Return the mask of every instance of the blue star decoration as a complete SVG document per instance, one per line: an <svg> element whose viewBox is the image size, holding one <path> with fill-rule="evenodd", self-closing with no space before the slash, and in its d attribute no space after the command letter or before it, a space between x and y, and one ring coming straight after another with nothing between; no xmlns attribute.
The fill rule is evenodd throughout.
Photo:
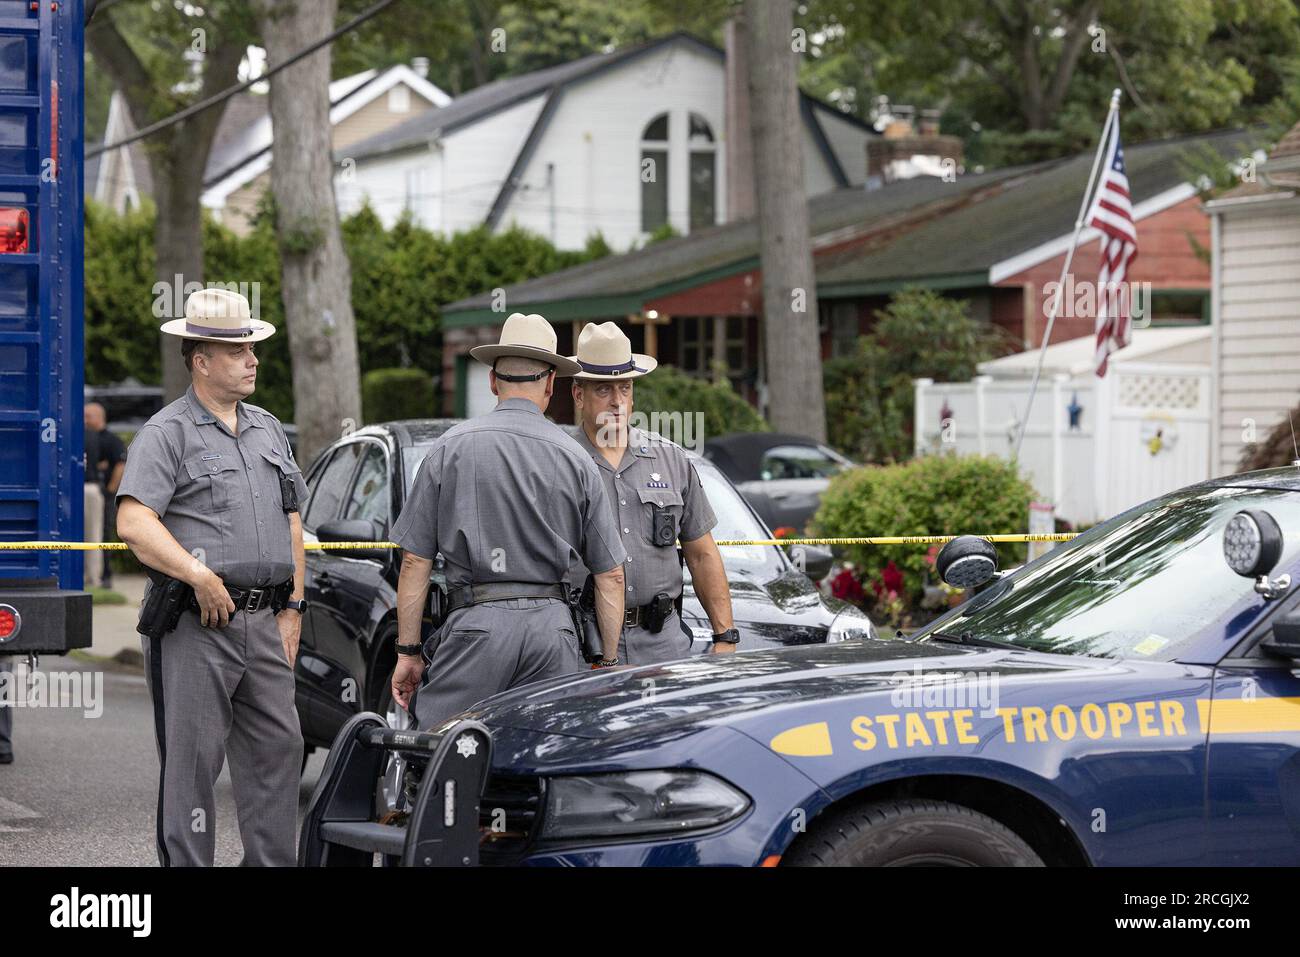
<svg viewBox="0 0 1300 957"><path fill-rule="evenodd" d="M1078 403L1077 396L1077 392L1075 392L1072 397L1071 403L1067 406L1067 410L1069 417L1069 429L1073 430L1077 430L1081 429L1080 418L1084 408Z"/></svg>

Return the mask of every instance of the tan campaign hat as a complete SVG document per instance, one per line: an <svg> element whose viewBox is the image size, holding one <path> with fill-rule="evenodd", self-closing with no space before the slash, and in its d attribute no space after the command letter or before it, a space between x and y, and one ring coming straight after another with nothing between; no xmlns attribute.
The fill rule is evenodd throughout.
<svg viewBox="0 0 1300 957"><path fill-rule="evenodd" d="M276 332L275 325L252 318L248 301L242 294L219 288L208 288L193 292L186 301L184 318L168 320L160 327L162 332L180 337L217 342L233 343L262 341Z"/></svg>
<svg viewBox="0 0 1300 957"><path fill-rule="evenodd" d="M647 355L632 353L630 338L612 320L599 324L587 324L578 338L577 355L571 358L582 369L573 377L586 380L616 380L638 378L654 370L658 364L656 359Z"/></svg>
<svg viewBox="0 0 1300 957"><path fill-rule="evenodd" d="M506 318L497 345L480 345L470 350L471 357L491 367L498 358L511 356L535 359L555 366L557 376L570 376L580 370L577 362L556 354L557 336L551 325L542 315L515 313Z"/></svg>

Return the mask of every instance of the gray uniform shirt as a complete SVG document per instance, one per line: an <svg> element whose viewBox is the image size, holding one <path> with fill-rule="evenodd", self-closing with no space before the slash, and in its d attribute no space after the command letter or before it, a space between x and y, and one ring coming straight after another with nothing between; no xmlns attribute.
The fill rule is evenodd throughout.
<svg viewBox="0 0 1300 957"><path fill-rule="evenodd" d="M627 558L594 463L572 438L542 415L538 407L526 398L503 399L494 410L456 426L439 439L423 459L391 537L403 549L426 559L443 554L449 587L502 581L553 584L567 580L570 568L579 561L597 572L609 571Z"/></svg>
<svg viewBox="0 0 1300 957"><path fill-rule="evenodd" d="M241 402L237 404L237 435L200 403L191 385L186 394L159 411L138 432L129 447L117 501L129 495L154 511L180 545L193 553L228 584L243 588L276 584L292 579L295 573L289 517L282 507L280 474L292 477L300 504L306 502L307 488L279 420L263 409Z"/></svg>
<svg viewBox="0 0 1300 957"><path fill-rule="evenodd" d="M653 545L652 528L654 505L665 507L674 518L681 541L692 541L710 532L717 522L693 463L682 448L630 427L628 445L617 467L612 467L580 428L578 441L598 467L627 552L625 563L626 594L625 605L630 608L647 604L661 591L675 598L684 586L676 545L665 547Z"/></svg>

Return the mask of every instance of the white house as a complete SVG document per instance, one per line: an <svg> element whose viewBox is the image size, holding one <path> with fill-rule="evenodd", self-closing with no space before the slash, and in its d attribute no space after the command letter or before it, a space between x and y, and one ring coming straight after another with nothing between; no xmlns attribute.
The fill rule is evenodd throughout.
<svg viewBox="0 0 1300 957"><path fill-rule="evenodd" d="M427 80L428 59L418 57L413 66L398 65L382 70L372 69L330 82L332 142L335 149L344 149L431 110L447 106L452 97ZM202 202L220 221L239 232L245 231L264 193L269 187L273 132L267 95L249 91L240 96L254 99L254 104L245 104L241 113L253 116L235 118L228 129L225 120L216 138L205 174ZM241 98L233 98L231 108Z"/></svg>
<svg viewBox="0 0 1300 957"><path fill-rule="evenodd" d="M752 176L728 157L728 104L745 95L743 80L729 84L724 52L691 36L677 33L653 42L489 83L376 136L336 151L339 211L346 215L368 202L388 225L408 211L421 226L448 233L484 225L496 230L515 224L552 239L560 248L579 248L598 231L614 248L626 248L667 223L683 234L735 218L727 206L729 176ZM806 190L810 196L866 181L866 142L877 135L868 125L804 94L802 108Z"/></svg>
<svg viewBox="0 0 1300 957"><path fill-rule="evenodd" d="M226 105L206 166L201 201L222 222L239 232L245 232L268 185L273 137L268 95L254 87L231 98ZM372 69L333 81L329 89L334 147L340 149L405 121L422 112L447 105L452 98L427 80L428 58L417 58L411 66L398 65L382 70ZM153 193L149 169L140 142L92 157L85 165L85 195L122 213ZM103 142L112 144L136 132L122 94L113 92Z"/></svg>
<svg viewBox="0 0 1300 957"><path fill-rule="evenodd" d="M1212 287L1214 402L1213 475L1237 473L1245 445L1263 441L1274 426L1284 420L1300 395L1300 240L1300 127L1299 123L1283 137L1253 178L1205 205L1212 218Z"/></svg>

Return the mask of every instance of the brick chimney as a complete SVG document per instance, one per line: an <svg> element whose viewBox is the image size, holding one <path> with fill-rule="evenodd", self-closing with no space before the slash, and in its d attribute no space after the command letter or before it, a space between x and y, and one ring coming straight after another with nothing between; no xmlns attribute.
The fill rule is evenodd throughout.
<svg viewBox="0 0 1300 957"><path fill-rule="evenodd" d="M909 106L889 105L882 135L867 140L867 188L875 188L895 180L924 175L938 176L950 170L960 171L963 158L963 144L959 137L939 134L939 110L927 109L922 111L918 129L913 128L914 109Z"/></svg>
<svg viewBox="0 0 1300 957"><path fill-rule="evenodd" d="M731 222L741 219L752 218L755 214L754 166L750 125L750 103L748 81L747 55L742 22L743 12L737 12L724 26L725 72L724 87L725 105L726 221Z"/></svg>

